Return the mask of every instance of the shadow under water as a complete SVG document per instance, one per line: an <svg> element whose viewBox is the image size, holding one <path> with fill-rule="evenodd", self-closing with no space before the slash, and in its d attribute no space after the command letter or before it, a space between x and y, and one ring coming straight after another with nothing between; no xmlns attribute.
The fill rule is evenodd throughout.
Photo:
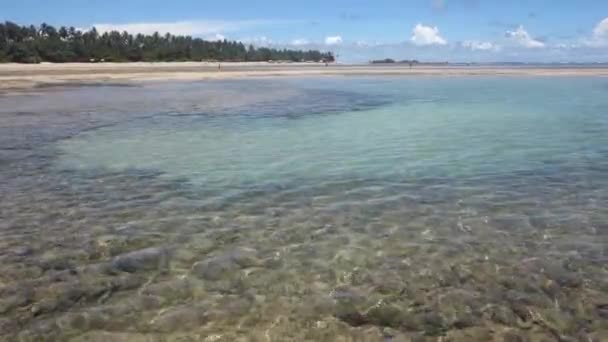
<svg viewBox="0 0 608 342"><path fill-rule="evenodd" d="M608 338L608 102L596 79L387 78L319 79L229 81L198 83L154 84L131 88L77 88L60 92L1 98L0 205L0 339L14 341L305 341L602 341Z"/></svg>

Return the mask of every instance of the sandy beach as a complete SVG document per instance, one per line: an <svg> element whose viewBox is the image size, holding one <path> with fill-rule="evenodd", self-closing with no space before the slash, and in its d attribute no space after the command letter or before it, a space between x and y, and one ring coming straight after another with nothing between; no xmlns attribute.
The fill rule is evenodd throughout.
<svg viewBox="0 0 608 342"><path fill-rule="evenodd" d="M219 69L217 63L195 62L177 62L175 63L101 63L97 64L79 63L53 64L47 63L30 65L26 64L0 64L0 92L17 91L39 87L79 83L117 83L126 84L147 81L191 81L209 79L244 78L251 77L308 76L360 76L371 75L418 76L560 76L608 76L608 67L596 67L510 67L480 66L416 66L412 68L406 65L358 65L336 64L327 66L314 63L222 63Z"/></svg>

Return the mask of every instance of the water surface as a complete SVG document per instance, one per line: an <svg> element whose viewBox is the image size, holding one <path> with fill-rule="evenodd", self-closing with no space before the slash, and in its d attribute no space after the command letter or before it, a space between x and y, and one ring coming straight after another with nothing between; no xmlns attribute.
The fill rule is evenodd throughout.
<svg viewBox="0 0 608 342"><path fill-rule="evenodd" d="M12 196L2 200L4 261L2 323L11 338L34 339L38 336L78 340L147 338L260 341L445 339L458 341L583 339L599 341L608 337L608 205L608 82L602 78L333 78L161 84L133 88L65 89L28 97L2 98L17 111L40 119L30 121L13 113L8 127L13 134L17 128L42 142L34 147L16 137L5 158L15 171L3 173L2 185ZM81 99L79 103L57 103L57 98ZM55 126L36 124L39 120L63 123Z"/></svg>

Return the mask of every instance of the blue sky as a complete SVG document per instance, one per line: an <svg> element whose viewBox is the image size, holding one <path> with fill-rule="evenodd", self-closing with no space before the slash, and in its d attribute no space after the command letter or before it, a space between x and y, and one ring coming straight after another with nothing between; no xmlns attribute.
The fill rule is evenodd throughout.
<svg viewBox="0 0 608 342"><path fill-rule="evenodd" d="M1 0L0 19L9 20L22 24L38 24L42 22L86 28L96 25L100 30L125 29L131 32L169 31L179 34L188 34L210 39L227 38L255 44L282 47L314 48L335 51L343 62L361 62L375 58L390 57L399 59L414 58L429 61L509 61L554 62L576 61L585 62L608 61L608 1L602 0L412 0L349 0L320 1L316 0L295 1L275 0L260 1L254 0L162 0L23 0L15 1Z"/></svg>

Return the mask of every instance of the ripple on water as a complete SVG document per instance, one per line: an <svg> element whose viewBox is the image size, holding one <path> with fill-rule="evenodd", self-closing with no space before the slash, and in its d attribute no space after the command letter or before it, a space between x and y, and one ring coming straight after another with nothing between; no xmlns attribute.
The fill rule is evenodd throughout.
<svg viewBox="0 0 608 342"><path fill-rule="evenodd" d="M605 321L608 296L605 265L608 258L605 157L601 154L606 137L598 131L576 129L604 119L596 112L572 119L575 108L561 97L572 89L547 80L364 80L358 82L334 80L325 85L306 80L291 87L344 87L344 92L303 91L309 101L326 101L323 115L288 117L273 115L191 116L134 121L85 133L57 144L60 153L53 165L31 170L27 176L4 176L2 182L20 189L1 201L0 329L6 338L137 341L157 338L217 340L329 340L357 338L366 340L433 339L443 335L447 340L604 339L608 331ZM381 86L391 105L356 111L345 104L355 93ZM585 98L594 109L608 106L594 91L594 80L576 80L582 91L571 96ZM280 113L288 101L268 102L255 110ZM473 99L458 107L462 94L469 94ZM291 113L306 113L304 100ZM527 89L505 97L502 93L522 88ZM434 93L440 101L422 101ZM581 149L591 152L583 159L577 154ZM532 97L540 93L545 94L542 103ZM483 91L491 84L496 92ZM140 89L121 89L136 94Z"/></svg>

